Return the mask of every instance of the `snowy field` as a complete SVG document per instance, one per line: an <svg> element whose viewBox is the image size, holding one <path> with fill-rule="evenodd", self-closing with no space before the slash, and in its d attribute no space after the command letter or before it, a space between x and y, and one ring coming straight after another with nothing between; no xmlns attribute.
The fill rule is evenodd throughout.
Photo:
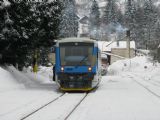
<svg viewBox="0 0 160 120"><path fill-rule="evenodd" d="M87 96L74 111L71 115L67 117L68 120L160 120L160 73L159 75L160 68L160 64L156 63L152 63L147 57L141 57L136 57L130 60L122 60L117 62L113 64L109 67L109 71L107 75L102 77L102 80L97 90L90 92ZM77 104L77 102L85 96L85 93L68 93L64 94L57 90L57 85L52 80L52 67L40 67L38 74L33 74L30 69L26 69L22 72L17 71L13 66L9 66L7 67L0 67L0 120L62 120L66 119L66 116L70 113ZM27 118L24 118L32 112L38 109L38 108L44 108L36 112ZM46 107L42 107L47 103L54 100L56 101Z"/></svg>

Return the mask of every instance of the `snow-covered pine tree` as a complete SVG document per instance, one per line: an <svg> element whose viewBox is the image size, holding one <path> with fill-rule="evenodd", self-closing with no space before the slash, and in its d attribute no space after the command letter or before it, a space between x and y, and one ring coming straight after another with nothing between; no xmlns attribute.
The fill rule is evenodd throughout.
<svg viewBox="0 0 160 120"><path fill-rule="evenodd" d="M130 40L132 40L136 41L136 16L135 18L136 13L136 9L135 4L133 0L128 0L127 2L125 14L125 23L126 27L130 30Z"/></svg>
<svg viewBox="0 0 160 120"><path fill-rule="evenodd" d="M154 41L154 34L155 28L155 24L157 20L157 13L155 9L155 7L152 2L152 0L146 0L144 4L144 42L146 49L150 49Z"/></svg>
<svg viewBox="0 0 160 120"><path fill-rule="evenodd" d="M39 50L39 64L44 65L48 65L49 60L48 58L48 54L50 51L49 52L49 47L53 45L54 40L58 38L59 33L59 29L58 26L59 28L60 18L61 10L62 2L61 4L60 0L55 0L57 1L48 2L44 4L43 2L44 7L48 8L45 11L44 15L41 15L46 17L45 23L44 21L41 25L41 27L42 31L41 30L39 33L40 36L41 34L41 31L42 33L45 31L46 35L42 36L46 39L42 40L44 39L41 40L45 42L40 42L39 47L40 45ZM47 27L44 27L45 26Z"/></svg>
<svg viewBox="0 0 160 120"><path fill-rule="evenodd" d="M3 5L3 1L0 1L0 17L1 15L0 20L0 64L2 64L2 60L3 50L4 49L6 45L3 43L6 43L5 38L2 32L2 30L4 26L4 16L5 10Z"/></svg>
<svg viewBox="0 0 160 120"><path fill-rule="evenodd" d="M60 21L59 30L60 34L59 32L59 37L63 38L66 37L77 37L78 29L78 19L79 19L76 13L76 9L74 0L64 0L63 3L63 9L61 13Z"/></svg>
<svg viewBox="0 0 160 120"><path fill-rule="evenodd" d="M2 61L6 63L11 63L15 65L16 61L17 54L17 50L19 45L18 42L17 42L20 37L20 35L17 30L15 26L14 27L15 22L14 24L14 19L12 17L11 11L12 5L13 4L7 1L6 0L3 4L3 8L4 12L3 10L4 13L2 17L3 21L2 22L2 29L1 33L3 37L2 36L1 42L2 48L1 52L2 56Z"/></svg>
<svg viewBox="0 0 160 120"><path fill-rule="evenodd" d="M156 26L155 29L155 38L156 44L155 42L156 46L155 47L157 48L159 44L160 46L160 19L158 19L155 25Z"/></svg>
<svg viewBox="0 0 160 120"><path fill-rule="evenodd" d="M48 2L48 0L44 0L46 1L38 2L33 3L33 10L34 14L33 16L34 24L33 24L35 28L33 34L34 38L35 36L37 37L32 39L36 41L35 42L34 47L47 46L47 47L51 45L52 41L58 37L58 31L59 21L61 10L61 5L60 0L52 1L53 2Z"/></svg>
<svg viewBox="0 0 160 120"><path fill-rule="evenodd" d="M100 14L99 7L96 1L97 0L93 0L92 5L90 10L89 21L89 25L90 37L95 39L99 39L99 38L98 35L99 37L99 33L100 27L99 29L100 25Z"/></svg>
<svg viewBox="0 0 160 120"><path fill-rule="evenodd" d="M48 0L44 1L38 2L32 2L32 8L33 14L32 19L30 23L33 27L31 31L32 31L30 38L32 41L32 48L31 46L32 53L35 53L40 55L39 58L39 64L44 65L46 65L48 62L47 56L49 51L48 49L49 49L48 47L52 46L55 39L57 39L59 34L59 27L61 8L61 4L60 0L53 1L49 2ZM38 53L34 52L37 51ZM35 56L34 54L33 56ZM44 58L46 59L43 59Z"/></svg>
<svg viewBox="0 0 160 120"><path fill-rule="evenodd" d="M108 0L104 13L103 20L103 22L107 25L111 23L117 23L117 6L115 0Z"/></svg>
<svg viewBox="0 0 160 120"><path fill-rule="evenodd" d="M104 13L102 17L103 20L101 26L102 37L103 35L102 39L106 40L110 40L109 36L111 36L109 35L116 32L116 28L118 24L118 18L116 17L118 17L117 13L118 15L117 9L118 11L118 8L115 0L108 0L108 1L105 8Z"/></svg>
<svg viewBox="0 0 160 120"><path fill-rule="evenodd" d="M143 43L144 37L144 28L143 30L144 26L144 20L143 16L144 14L143 7L138 4L140 3L137 3L137 7L135 16L136 22L136 46L137 48L141 48L142 49L143 48L144 50L144 41Z"/></svg>
<svg viewBox="0 0 160 120"><path fill-rule="evenodd" d="M50 39L57 39L59 35L59 31L60 19L62 9L62 5L61 0L57 0L53 2L52 1L49 5L50 9L49 13L50 11L51 17L50 15L48 26L50 26Z"/></svg>
<svg viewBox="0 0 160 120"><path fill-rule="evenodd" d="M132 11L131 13L132 9L132 0L127 0L125 11L125 22L128 22L126 24L129 28L129 25L132 19Z"/></svg>
<svg viewBox="0 0 160 120"><path fill-rule="evenodd" d="M0 17L1 15L0 20L0 54L2 54L2 50L4 49L3 40L5 40L5 38L2 32L2 30L4 27L5 26L4 21L5 9L3 5L3 3L4 2L0 1Z"/></svg>
<svg viewBox="0 0 160 120"><path fill-rule="evenodd" d="M33 50L41 46L44 47L48 46L47 47L52 45L54 39L57 38L58 34L59 19L60 11L60 0L52 1L53 2L43 1L39 2L22 0L9 0L10 6L7 7L8 18L12 21L12 25L6 25L9 23L4 21L8 21L3 14L7 12L1 12L7 9L2 9L5 7L0 7L0 15L1 13L3 15L0 19L2 22L0 23L0 27L2 27L2 31L0 31L0 34L3 31L7 30L5 26L10 26L9 28L12 28L13 32L8 35L12 35L12 39L8 42L6 42L7 44L5 48L14 53L15 54L11 54L17 57L16 62L23 65L26 61L26 55L28 52L31 56ZM0 43L3 37L3 39L9 38L8 36L1 34L0 36ZM0 44L4 46L6 44ZM5 50L5 54L6 53L6 49L2 49ZM29 55L28 58L32 58ZM13 61L9 63L13 64ZM8 60L10 59L5 59Z"/></svg>
<svg viewBox="0 0 160 120"><path fill-rule="evenodd" d="M151 55L153 56L153 60L157 60L160 61L160 55L159 57L160 53L160 47L159 49L160 45L160 21L159 18L155 24L154 38L155 39L151 42L153 43L150 43L150 47Z"/></svg>
<svg viewBox="0 0 160 120"><path fill-rule="evenodd" d="M123 14L121 9L118 9L117 14L117 22L123 26L124 26L125 21L124 20L124 14Z"/></svg>

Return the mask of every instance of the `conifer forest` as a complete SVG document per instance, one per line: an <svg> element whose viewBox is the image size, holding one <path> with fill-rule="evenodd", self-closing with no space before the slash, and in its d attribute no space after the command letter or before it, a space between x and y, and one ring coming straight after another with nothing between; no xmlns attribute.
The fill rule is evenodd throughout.
<svg viewBox="0 0 160 120"><path fill-rule="evenodd" d="M39 57L38 64L43 65L47 65L49 61L48 62L47 56L50 51L50 48L54 45L56 40L63 38L70 37L78 37L79 27L79 21L82 16L80 16L78 11L80 5L74 0L0 0L0 65L10 64L14 65L18 64L19 70L24 66L32 65L33 59L36 54ZM160 55L157 51L160 44L160 4L156 4L158 0L126 0L123 5L119 6L119 0L103 0L106 2L104 10L100 11L99 0L90 0L88 4L86 15L89 21L88 26L89 31L88 36L99 41L109 41L109 35L116 33L119 40L123 39L124 34L128 29L130 32L130 40L136 41L136 49L146 49L151 51L153 58L157 60Z"/></svg>

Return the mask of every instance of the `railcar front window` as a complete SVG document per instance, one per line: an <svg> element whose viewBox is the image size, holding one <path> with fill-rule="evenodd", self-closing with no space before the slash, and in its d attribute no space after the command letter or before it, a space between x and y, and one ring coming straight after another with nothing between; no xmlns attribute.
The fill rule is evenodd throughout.
<svg viewBox="0 0 160 120"><path fill-rule="evenodd" d="M61 65L64 66L83 66L81 65L85 66L89 66L92 65L93 61L92 63L93 55L92 56L93 48L93 44L91 45L75 45L77 44L73 45L75 44L72 45L64 44L60 46L60 53Z"/></svg>

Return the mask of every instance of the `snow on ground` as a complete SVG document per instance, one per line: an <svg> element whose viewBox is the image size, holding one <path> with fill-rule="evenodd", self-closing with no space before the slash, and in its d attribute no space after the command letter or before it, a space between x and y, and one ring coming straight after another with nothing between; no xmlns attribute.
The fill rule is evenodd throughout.
<svg viewBox="0 0 160 120"><path fill-rule="evenodd" d="M58 92L57 91L57 86L52 80L51 82L52 71L48 72L53 68L49 67L51 68L43 67L45 68L40 68L40 71L36 74L32 73L29 68L23 71L25 72L20 72L13 67L14 66L10 66L4 68L0 67L0 114L0 120L19 120L27 114L47 103L47 102L52 100L58 96L62 94Z"/></svg>
<svg viewBox="0 0 160 120"><path fill-rule="evenodd" d="M120 75L121 73L125 73L129 72L128 73L132 74L132 76L136 76L142 79L143 79L143 81L149 82L153 85L154 83L154 86L160 87L160 73L159 75L160 68L160 64L151 60L152 59L148 57L139 56L141 57L136 57L130 60L129 59L127 60L121 60L115 63L109 67L109 74L116 74Z"/></svg>
<svg viewBox="0 0 160 120"><path fill-rule="evenodd" d="M147 88L153 91L159 96L160 96L160 73L159 75L160 68L160 64L151 60L151 58L147 57L139 56L141 57L136 57L130 60L121 60L115 63L109 67L109 74L120 75L123 73L126 74L128 74L133 77L137 79L138 81L139 82L144 85L148 87Z"/></svg>
<svg viewBox="0 0 160 120"><path fill-rule="evenodd" d="M146 57L136 57L130 60L124 60L118 61L112 65L110 66L108 76L104 76L100 85L98 89L95 93L91 93L90 95L73 114L69 119L70 120L98 120L96 119L103 120L159 120L160 118L160 100L157 96L160 90L151 84L149 84L146 80L145 82L145 78L150 78L151 81L159 81L160 83L160 75L158 74L160 70L160 68L159 64L153 66L153 62L152 64ZM146 88L142 87L141 84L145 86ZM154 94L151 93L154 92ZM139 76L136 75L138 74Z"/></svg>
<svg viewBox="0 0 160 120"><path fill-rule="evenodd" d="M79 103L79 100L83 98L85 94L83 93L73 93L71 94L67 93L62 97L58 99L60 100L56 101L49 106L48 106L45 108L39 111L35 114L27 118L26 120L65 120L65 118L77 104L78 101Z"/></svg>
<svg viewBox="0 0 160 120"><path fill-rule="evenodd" d="M102 82L98 90L94 93L90 94L90 95L73 114L69 119L70 120L159 120L160 118L160 100L155 97L131 79L124 77L126 75L121 75L123 76L112 76L104 77Z"/></svg>
<svg viewBox="0 0 160 120"><path fill-rule="evenodd" d="M151 62L151 59L148 57L141 56L131 59L121 60L116 62L109 67L109 71L107 75L102 77L102 80L97 90L90 93L89 95L73 113L68 120L107 120L160 120L160 73L159 75L160 68L160 64ZM52 67L39 67L39 72L36 74L32 73L30 69L25 69L21 73L12 66L7 67L0 67L0 120L19 120L26 115L40 107L48 102L61 95L62 93L57 90L58 88L56 84L52 80ZM38 112L34 115L27 119L31 119L36 120L39 118L48 120L52 119L57 120L63 120L76 103L84 94L82 93L67 93L63 100L63 97L56 102Z"/></svg>
<svg viewBox="0 0 160 120"><path fill-rule="evenodd" d="M7 71L0 67L0 92L7 91L14 89L23 88L23 86L19 84L16 84L16 79L14 78L13 77L10 73L10 72Z"/></svg>

